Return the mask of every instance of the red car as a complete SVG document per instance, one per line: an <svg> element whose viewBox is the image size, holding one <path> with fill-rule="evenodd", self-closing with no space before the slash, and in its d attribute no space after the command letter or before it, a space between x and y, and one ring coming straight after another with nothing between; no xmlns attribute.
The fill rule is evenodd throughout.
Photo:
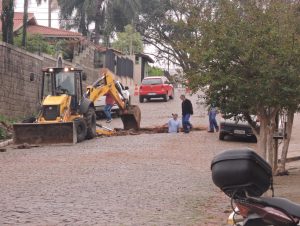
<svg viewBox="0 0 300 226"><path fill-rule="evenodd" d="M140 103L143 103L145 98L149 101L152 98L162 98L165 102L169 99L173 99L174 97L174 88L173 86L165 76L151 76L143 79L142 83L139 90L139 99Z"/></svg>

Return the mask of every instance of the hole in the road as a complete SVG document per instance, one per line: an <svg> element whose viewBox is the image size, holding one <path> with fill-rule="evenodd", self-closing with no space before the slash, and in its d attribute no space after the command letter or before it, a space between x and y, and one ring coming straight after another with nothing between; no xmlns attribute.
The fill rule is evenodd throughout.
<svg viewBox="0 0 300 226"><path fill-rule="evenodd" d="M164 133L168 133L168 127L164 126L158 126L156 127L147 127L141 128L137 131L138 130L126 130L119 128L115 128L115 132L116 131L114 135L117 136L133 135L146 134L151 134ZM207 130L207 128L203 126L196 126L198 127L193 127L191 131L200 131ZM181 127L180 132L183 132L182 128Z"/></svg>

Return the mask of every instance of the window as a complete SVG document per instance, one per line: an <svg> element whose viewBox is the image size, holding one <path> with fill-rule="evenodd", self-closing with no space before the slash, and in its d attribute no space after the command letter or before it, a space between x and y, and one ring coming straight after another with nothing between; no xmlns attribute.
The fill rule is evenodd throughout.
<svg viewBox="0 0 300 226"><path fill-rule="evenodd" d="M94 57L94 67L97 68L103 68L104 66L105 59L105 55L104 54L99 52L95 52Z"/></svg>
<svg viewBox="0 0 300 226"><path fill-rule="evenodd" d="M155 85L162 84L162 79L160 78L151 78L147 79L144 79L142 82L143 85Z"/></svg>
<svg viewBox="0 0 300 226"><path fill-rule="evenodd" d="M43 91L43 98L47 96L52 94L51 85L51 74L49 73L45 73L44 76L44 81L43 86L44 84Z"/></svg>
<svg viewBox="0 0 300 226"><path fill-rule="evenodd" d="M74 73L72 72L58 72L60 73L56 74L56 89L64 92L65 89L67 91L69 95L75 95L75 82Z"/></svg>

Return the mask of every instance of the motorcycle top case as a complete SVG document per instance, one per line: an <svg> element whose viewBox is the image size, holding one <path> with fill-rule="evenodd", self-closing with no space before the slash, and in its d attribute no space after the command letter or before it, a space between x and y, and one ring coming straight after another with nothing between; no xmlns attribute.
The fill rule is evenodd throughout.
<svg viewBox="0 0 300 226"><path fill-rule="evenodd" d="M247 149L227 150L215 156L211 163L212 179L215 185L221 189L225 194L231 197L235 194L238 195L244 195L246 190L248 195L257 197L262 195L263 193L267 191L272 183L272 170L269 164L254 151L251 149L245 148Z"/></svg>

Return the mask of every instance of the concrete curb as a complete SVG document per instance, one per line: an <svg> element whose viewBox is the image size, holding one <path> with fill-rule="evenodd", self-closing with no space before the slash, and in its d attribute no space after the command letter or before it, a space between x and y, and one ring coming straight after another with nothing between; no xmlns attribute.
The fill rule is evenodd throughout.
<svg viewBox="0 0 300 226"><path fill-rule="evenodd" d="M11 139L1 142L0 143L0 148L7 146L13 143L13 139Z"/></svg>

